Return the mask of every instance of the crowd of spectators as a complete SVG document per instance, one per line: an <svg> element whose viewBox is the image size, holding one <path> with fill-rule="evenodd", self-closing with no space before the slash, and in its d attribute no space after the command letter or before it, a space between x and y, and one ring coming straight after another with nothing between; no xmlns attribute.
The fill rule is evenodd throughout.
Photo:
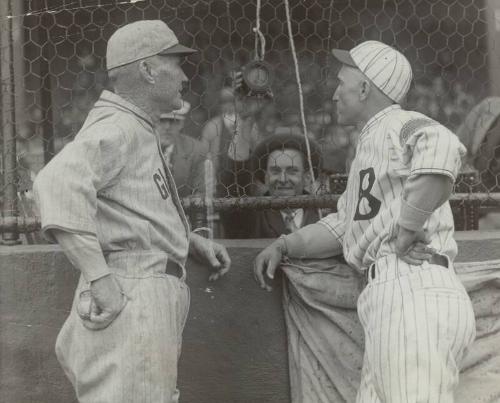
<svg viewBox="0 0 500 403"><path fill-rule="evenodd" d="M273 136L303 136L303 126L298 103L297 83L289 76L285 79L276 78L272 88L273 97L250 97L229 87L227 77L219 77L210 81L206 76L202 81L207 83L205 93L197 97L188 91L185 95L189 108L176 116L165 117L164 124L171 126L170 130L183 132L176 136L177 150L185 150L184 157L176 157L177 165L186 165L177 169L177 183L182 197L203 195L206 189L202 177L205 169L204 160L210 159L216 186L214 197L237 197L271 195L269 186L255 174L251 157L258 144ZM322 154L322 168L316 182L308 185L311 192L328 191L328 176L332 174L345 174L354 155L357 133L354 127L341 127L336 124L334 104L331 97L337 84L334 78L335 66L329 66L325 69L307 60L302 70L302 89L305 102L304 115L308 138L317 145ZM55 101L61 105L61 112L54 122L55 146L56 152L68 142L83 123L85 116L102 89L106 88L106 74L101 71L95 57L89 53L83 55L79 61L81 69L74 84L70 101L55 96ZM436 77L430 83L416 82L407 99L408 108L422 112L456 130L476 102L475 96L467 93L459 83L449 84L440 77ZM235 211L220 214L219 235L234 238L246 237L254 220L250 215ZM38 109L33 107L31 127L36 127ZM197 173L192 175L186 171L185 167L192 167ZM32 140L21 133L20 139L26 138L25 144ZM221 76L228 76L231 72L221 72ZM236 220L242 224L238 226L231 225ZM181 127L176 127L175 121L182 122ZM32 132L25 128L26 133Z"/></svg>

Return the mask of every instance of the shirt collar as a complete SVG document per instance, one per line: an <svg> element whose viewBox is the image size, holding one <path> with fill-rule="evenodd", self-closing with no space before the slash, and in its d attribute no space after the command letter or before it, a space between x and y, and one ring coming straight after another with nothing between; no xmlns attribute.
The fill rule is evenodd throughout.
<svg viewBox="0 0 500 403"><path fill-rule="evenodd" d="M368 120L361 131L361 135L360 136L367 131L381 120L389 113L395 110L401 110L401 106L398 104L394 104L385 108L377 113Z"/></svg>
<svg viewBox="0 0 500 403"><path fill-rule="evenodd" d="M104 90L101 95L98 101L96 102L95 107L107 107L112 106L134 114L146 122L153 127L153 122L150 116L145 112L141 109L135 105L127 101L118 95L108 90Z"/></svg>
<svg viewBox="0 0 500 403"><path fill-rule="evenodd" d="M303 209L301 208L297 208L299 209L288 209L280 210L282 215L285 216L291 214L294 218L299 215L303 212Z"/></svg>

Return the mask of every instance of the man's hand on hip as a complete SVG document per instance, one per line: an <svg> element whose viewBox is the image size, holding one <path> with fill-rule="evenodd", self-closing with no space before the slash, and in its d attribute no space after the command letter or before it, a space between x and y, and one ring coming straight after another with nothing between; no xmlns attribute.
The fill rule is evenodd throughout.
<svg viewBox="0 0 500 403"><path fill-rule="evenodd" d="M398 230L395 245L396 243L396 254L405 262L412 265L420 265L425 261L429 261L434 253L436 252L433 247L428 246L429 242L423 231L413 231L398 225Z"/></svg>
<svg viewBox="0 0 500 403"><path fill-rule="evenodd" d="M209 281L214 281L223 276L223 275L230 270L231 260L225 247L218 243L205 238L195 233L191 233L189 251L193 257L202 263L207 263L214 272L210 274Z"/></svg>
<svg viewBox="0 0 500 403"><path fill-rule="evenodd" d="M123 294L119 284L112 274L110 274L91 282L90 288L92 299L90 311L90 320L84 324L90 328L96 330L106 328L118 316L125 306L128 300L126 296Z"/></svg>

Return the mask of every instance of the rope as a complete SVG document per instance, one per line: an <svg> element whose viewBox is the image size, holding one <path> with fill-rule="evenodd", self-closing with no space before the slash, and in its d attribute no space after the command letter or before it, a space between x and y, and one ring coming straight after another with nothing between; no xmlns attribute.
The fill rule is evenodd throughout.
<svg viewBox="0 0 500 403"><path fill-rule="evenodd" d="M257 0L256 11L256 25L253 29L256 35L255 42L255 60L264 60L266 42L265 38L263 34L260 29L260 16L261 4L261 0ZM260 40L260 55L259 52L259 48L258 46Z"/></svg>
<svg viewBox="0 0 500 403"><path fill-rule="evenodd" d="M315 182L315 177L312 163L312 159L309 139L307 135L307 130L305 118L303 93L297 57L293 37L289 4L289 0L284 0L286 15L287 24L290 46L294 63L296 79L298 87L299 95L299 99L301 120L303 132L304 137L306 145L307 157L311 179L311 183L314 184ZM318 212L321 218L322 216L321 212L319 209Z"/></svg>

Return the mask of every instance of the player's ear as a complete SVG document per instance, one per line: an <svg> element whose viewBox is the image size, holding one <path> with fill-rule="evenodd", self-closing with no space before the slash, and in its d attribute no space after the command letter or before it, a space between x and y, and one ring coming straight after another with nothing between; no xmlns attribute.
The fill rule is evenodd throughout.
<svg viewBox="0 0 500 403"><path fill-rule="evenodd" d="M140 74L148 83L153 84L155 83L155 75L154 68L148 59L144 59L146 60L141 60L139 63L139 70Z"/></svg>
<svg viewBox="0 0 500 403"><path fill-rule="evenodd" d="M367 80L362 80L361 83L360 87L360 91L359 96L360 94L360 100L363 101L367 99L371 89L371 83Z"/></svg>

